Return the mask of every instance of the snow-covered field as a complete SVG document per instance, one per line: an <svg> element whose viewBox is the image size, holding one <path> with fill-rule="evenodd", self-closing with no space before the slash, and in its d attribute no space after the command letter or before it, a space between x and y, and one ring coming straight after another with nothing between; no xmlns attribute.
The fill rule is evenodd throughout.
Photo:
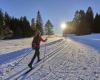
<svg viewBox="0 0 100 80"><path fill-rule="evenodd" d="M17 39L13 40L0 40L0 55L5 54L19 50L26 48L30 48L31 47L31 43L33 38L26 38L22 39L19 39L15 40ZM53 38L55 37L53 36L52 36L48 38L48 42L46 43L54 41L59 39L60 37ZM43 36L44 40L47 36ZM42 44L44 44L43 42Z"/></svg>
<svg viewBox="0 0 100 80"><path fill-rule="evenodd" d="M29 48L28 51L29 52L25 51L29 54L27 56L26 54L21 56L22 57L17 58L12 61L12 60L7 63L0 65L0 80L100 80L100 45L100 34L91 34L93 35L81 36L74 36L62 39L60 36L57 40L57 37L53 37L48 40L49 42L46 43L46 48L44 43L40 50L41 54L41 57L42 61L29 73L27 75L19 76L29 69L27 66L27 65L31 59L34 53L34 51L32 51L29 47L31 46L28 46L29 40L31 41L30 39L25 39L25 41L28 43L24 44L28 47L25 47L25 48ZM18 40L15 40L15 41L17 45ZM35 65L36 59L35 62L34 61L33 66ZM50 42L50 41L54 41L55 42ZM45 54L45 59L44 56L44 52ZM9 40L8 43L10 42Z"/></svg>
<svg viewBox="0 0 100 80"><path fill-rule="evenodd" d="M87 46L83 44L78 43L71 40L69 40L71 41L67 43L68 45L61 51L56 54L58 55L56 55L50 60L44 63L42 69L41 67L37 70L32 70L34 71L29 74L31 75L29 75L24 79L27 80L34 80L32 79L37 80L100 80L100 55L98 54L97 53L94 49L90 48Z"/></svg>
<svg viewBox="0 0 100 80"><path fill-rule="evenodd" d="M11 60L15 60L17 58L22 57L22 56L27 54L32 51L31 46L32 38L27 38L23 39L11 40L1 40L0 43L0 64L5 63L7 63ZM41 46L43 46L43 45L57 40L61 39L61 37L53 36L49 36L48 41L44 43L41 43ZM43 36L44 40L47 36Z"/></svg>
<svg viewBox="0 0 100 80"><path fill-rule="evenodd" d="M76 36L70 37L73 39L80 42L88 45L94 48L100 52L100 34L93 34L89 35L80 36Z"/></svg>

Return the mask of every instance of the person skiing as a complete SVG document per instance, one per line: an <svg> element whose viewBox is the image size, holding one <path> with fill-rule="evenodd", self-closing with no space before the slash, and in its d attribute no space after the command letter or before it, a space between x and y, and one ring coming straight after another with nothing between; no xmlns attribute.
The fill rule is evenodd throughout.
<svg viewBox="0 0 100 80"><path fill-rule="evenodd" d="M38 30L35 34L35 35L32 42L32 49L35 49L35 53L32 59L28 65L32 70L32 65L34 61L34 60L37 56L38 60L37 62L41 61L40 60L40 50L39 52L40 46L40 42L43 41L41 42L46 42L47 41L47 37L46 39L43 39L41 36L41 34Z"/></svg>

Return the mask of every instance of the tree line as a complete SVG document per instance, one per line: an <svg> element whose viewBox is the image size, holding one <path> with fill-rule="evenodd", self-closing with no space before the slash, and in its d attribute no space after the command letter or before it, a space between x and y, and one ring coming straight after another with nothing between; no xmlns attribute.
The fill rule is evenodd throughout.
<svg viewBox="0 0 100 80"><path fill-rule="evenodd" d="M37 30L41 32L42 35L46 34L47 32L49 36L50 35L53 34L53 26L50 20L47 21L45 25L45 28L43 22L41 15L39 11L38 10L36 20L34 17L31 21L31 24L29 21L26 16L25 16L18 18L10 16L7 12L4 12L1 8L0 11L0 39L6 39L10 38L8 39L19 38L30 37L35 35L35 33Z"/></svg>
<svg viewBox="0 0 100 80"><path fill-rule="evenodd" d="M51 21L49 19L45 24L44 26L43 21L39 10L37 13L37 17L36 18L32 18L31 22L31 26L34 31L35 31L39 30L43 36L44 34L47 35L53 35L54 34L53 27L54 27Z"/></svg>
<svg viewBox="0 0 100 80"><path fill-rule="evenodd" d="M78 12L78 9L75 13L74 17L72 21L68 22L67 23L68 28L65 29L63 33L63 34L72 33L78 35L84 35L94 33L100 33L100 14L96 13L95 17L93 11L91 7L88 7L87 11L86 12L83 10L79 10Z"/></svg>

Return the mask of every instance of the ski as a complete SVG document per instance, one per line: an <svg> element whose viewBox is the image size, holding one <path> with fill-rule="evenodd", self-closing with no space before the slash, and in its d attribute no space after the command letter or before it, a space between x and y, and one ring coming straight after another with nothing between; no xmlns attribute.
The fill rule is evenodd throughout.
<svg viewBox="0 0 100 80"><path fill-rule="evenodd" d="M27 71L15 79L18 80L16 79L23 80L28 76L28 72L29 73L37 67L37 66L42 65L43 61L45 60L45 61L53 55L53 54L49 55L48 56L48 57L43 60L43 59L39 62L34 64L32 68L32 69L27 70ZM56 54L54 53L56 53L63 49L62 45L61 47L60 47L52 53ZM62 49L61 48L62 46Z"/></svg>
<svg viewBox="0 0 100 80"><path fill-rule="evenodd" d="M32 70L37 69L36 67L39 67L37 68L41 67L43 64L40 63L42 63L52 56L56 53L60 51L62 48L63 50L64 45L65 44L63 44L58 47L58 45L64 42L65 41L60 42L57 46L56 44L57 48L51 52L47 55L46 54L44 59L43 57L40 62L36 63L34 63L32 69L31 69L28 67L27 67L21 71L16 74L13 75L8 78L4 79L7 80L11 80L9 79L15 80L24 80L29 74L27 73L30 73ZM40 66L40 65L41 65L41 66ZM24 78L24 79L23 79L23 78Z"/></svg>
<svg viewBox="0 0 100 80"><path fill-rule="evenodd" d="M31 70L31 68L26 71L19 76L14 80L16 80L20 79L23 80L23 77L24 79L27 75L29 73L38 66L42 63L43 63L43 60L39 61L38 63L34 63L34 64L32 68Z"/></svg>

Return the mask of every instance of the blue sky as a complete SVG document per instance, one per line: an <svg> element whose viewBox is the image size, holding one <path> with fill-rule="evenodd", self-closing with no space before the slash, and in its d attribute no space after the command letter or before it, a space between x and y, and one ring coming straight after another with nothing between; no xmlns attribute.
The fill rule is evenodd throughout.
<svg viewBox="0 0 100 80"><path fill-rule="evenodd" d="M14 16L18 18L22 16L26 16L28 19L29 20L31 21L31 19L36 17L37 11L40 10L43 20L44 24L48 19L50 19L54 26L54 28L55 32L60 34L62 31L60 27L60 24L64 21L69 21L73 19L75 11L78 10L82 9L86 11L89 6L91 6L93 10L94 14L98 12L99 14L100 12L100 0L0 0L0 8L4 9L3 10L8 12L8 14L11 14L9 15Z"/></svg>

